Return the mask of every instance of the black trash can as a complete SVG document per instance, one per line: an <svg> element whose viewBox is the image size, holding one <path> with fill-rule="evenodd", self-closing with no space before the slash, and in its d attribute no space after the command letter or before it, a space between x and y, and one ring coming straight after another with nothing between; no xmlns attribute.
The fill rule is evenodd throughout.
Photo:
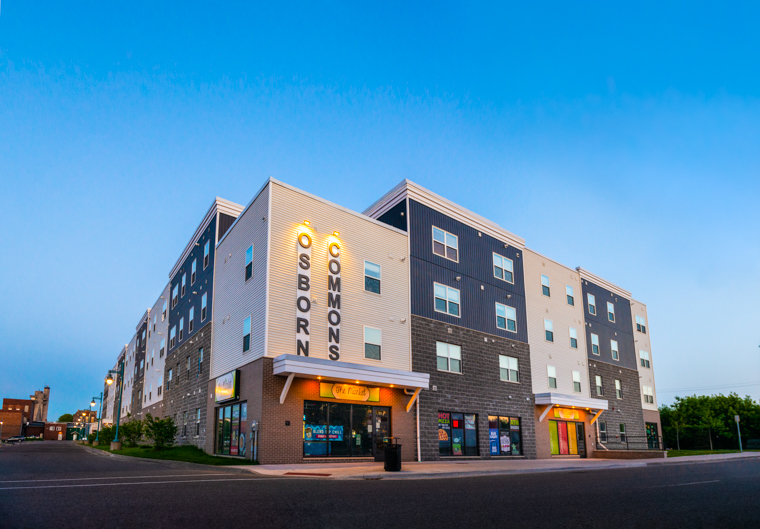
<svg viewBox="0 0 760 529"><path fill-rule="evenodd" d="M386 443L384 450L384 471L401 471L401 446L396 439L389 439Z"/></svg>

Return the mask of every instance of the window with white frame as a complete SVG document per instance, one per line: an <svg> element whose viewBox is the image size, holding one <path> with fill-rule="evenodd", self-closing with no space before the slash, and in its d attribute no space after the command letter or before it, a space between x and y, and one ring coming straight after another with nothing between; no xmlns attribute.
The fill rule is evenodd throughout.
<svg viewBox="0 0 760 529"><path fill-rule="evenodd" d="M365 359L381 360L382 340L382 333L381 329L364 326L364 347Z"/></svg>
<svg viewBox="0 0 760 529"><path fill-rule="evenodd" d="M187 275L186 273L182 275L181 282L181 292L180 296L183 298L186 293L186 285Z"/></svg>
<svg viewBox="0 0 760 529"><path fill-rule="evenodd" d="M249 280L253 274L253 244L246 249L245 255L245 271L244 273L245 277L245 281Z"/></svg>
<svg viewBox="0 0 760 529"><path fill-rule="evenodd" d="M641 367L650 368L650 364L649 353L646 351L640 350L640 361Z"/></svg>
<svg viewBox="0 0 760 529"><path fill-rule="evenodd" d="M653 392L653 388L650 386L643 386L644 403L653 404L654 402Z"/></svg>
<svg viewBox="0 0 760 529"><path fill-rule="evenodd" d="M553 342L553 322L545 319L544 321L545 333L545 340L548 342Z"/></svg>
<svg viewBox="0 0 760 529"><path fill-rule="evenodd" d="M244 320L243 325L243 352L246 352L250 350L251 330L251 317L249 316Z"/></svg>
<svg viewBox="0 0 760 529"><path fill-rule="evenodd" d="M496 253L493 253L493 259L494 275L496 278L501 279L510 283L513 283L513 261Z"/></svg>
<svg viewBox="0 0 760 529"><path fill-rule="evenodd" d="M437 366L439 371L446 371L460 373L462 372L461 350L460 346L443 342L436 342Z"/></svg>
<svg viewBox="0 0 760 529"><path fill-rule="evenodd" d="M598 421L599 427L599 433L600 439L598 440L602 443L606 443L608 439L607 436L607 426L606 422L600 421Z"/></svg>
<svg viewBox="0 0 760 529"><path fill-rule="evenodd" d="M635 316L637 331L646 334L646 324L645 319L641 316L637 315Z"/></svg>
<svg viewBox="0 0 760 529"><path fill-rule="evenodd" d="M176 343L176 325L171 328L170 335L170 347L174 347Z"/></svg>
<svg viewBox="0 0 760 529"><path fill-rule="evenodd" d="M572 286L566 285L566 294L567 304L573 306L574 306L574 291Z"/></svg>
<svg viewBox="0 0 760 529"><path fill-rule="evenodd" d="M569 328L570 346L570 347L576 349L578 348L577 334L577 330L575 328L571 327Z"/></svg>
<svg viewBox="0 0 760 529"><path fill-rule="evenodd" d="M587 294L588 306L589 313L592 315L596 315L597 313L596 311L595 296L591 294Z"/></svg>
<svg viewBox="0 0 760 529"><path fill-rule="evenodd" d="M542 294L545 296L550 297L550 281L547 275L541 275Z"/></svg>
<svg viewBox="0 0 760 529"><path fill-rule="evenodd" d="M581 375L579 371L572 370L572 374L573 384L573 388L574 392L581 392Z"/></svg>
<svg viewBox="0 0 760 529"><path fill-rule="evenodd" d="M433 252L436 254L451 260L458 262L458 237L450 233L433 226Z"/></svg>
<svg viewBox="0 0 760 529"><path fill-rule="evenodd" d="M596 374L595 379L596 391L598 396L603 396L604 392L603 389L602 376Z"/></svg>
<svg viewBox="0 0 760 529"><path fill-rule="evenodd" d="M180 342L183 338L184 334L184 318L180 318L179 325L179 338Z"/></svg>
<svg viewBox="0 0 760 529"><path fill-rule="evenodd" d="M204 245L203 267L204 271L209 264L210 258L210 241L206 241Z"/></svg>
<svg viewBox="0 0 760 529"><path fill-rule="evenodd" d="M161 359L164 356L165 352L165 338L162 338L160 342L160 348L159 355Z"/></svg>
<svg viewBox="0 0 760 529"><path fill-rule="evenodd" d="M381 266L365 260L364 267L364 285L365 291L380 294L381 292Z"/></svg>
<svg viewBox="0 0 760 529"><path fill-rule="evenodd" d="M169 369L168 374L166 385L166 389L169 390L171 389L171 384L173 376L173 370L171 369Z"/></svg>
<svg viewBox="0 0 760 529"><path fill-rule="evenodd" d="M179 293L179 285L175 284L172 291L172 308L176 307L178 301Z"/></svg>
<svg viewBox="0 0 760 529"><path fill-rule="evenodd" d="M516 332L516 308L498 303L496 303L496 312L497 326L498 328L512 332Z"/></svg>
<svg viewBox="0 0 760 529"><path fill-rule="evenodd" d="M557 379L556 370L555 366L547 366L548 383L549 389L557 389Z"/></svg>
<svg viewBox="0 0 760 529"><path fill-rule="evenodd" d="M623 398L621 381L618 379L616 379L615 382L616 397L617 399L621 399Z"/></svg>
<svg viewBox="0 0 760 529"><path fill-rule="evenodd" d="M197 259L194 259L191 265L191 275L190 284L192 285L195 283L197 275L196 273L197 271Z"/></svg>
<svg viewBox="0 0 760 529"><path fill-rule="evenodd" d="M194 308L192 305L189 310L188 321L188 332L192 334L194 327Z"/></svg>
<svg viewBox="0 0 760 529"><path fill-rule="evenodd" d="M201 415L201 408L197 408L196 411L196 427L195 436L198 437L200 433Z"/></svg>
<svg viewBox="0 0 760 529"><path fill-rule="evenodd" d="M610 302L607 302L607 304L608 320L611 322L615 322L615 313L614 304Z"/></svg>
<svg viewBox="0 0 760 529"><path fill-rule="evenodd" d="M435 311L449 314L453 316L460 317L460 294L459 290L438 283L434 283Z"/></svg>
<svg viewBox="0 0 760 529"><path fill-rule="evenodd" d="M611 351L612 359L615 360L619 360L618 342L615 340L610 340Z"/></svg>
<svg viewBox="0 0 760 529"><path fill-rule="evenodd" d="M204 349L200 347L199 352L198 365L198 369L197 376L201 376L199 375L202 374L203 370L203 363Z"/></svg>
<svg viewBox="0 0 760 529"><path fill-rule="evenodd" d="M599 339L598 335L594 334L591 334L591 338L592 352L595 355L600 355L599 343Z"/></svg>
<svg viewBox="0 0 760 529"><path fill-rule="evenodd" d="M518 359L513 357L499 355L500 379L504 381L519 382L519 376Z"/></svg>
<svg viewBox="0 0 760 529"><path fill-rule="evenodd" d="M167 303L165 300L163 304L162 315L162 322L166 320L167 314Z"/></svg>
<svg viewBox="0 0 760 529"><path fill-rule="evenodd" d="M207 314L207 293L204 293L202 297L201 304L201 321L205 321Z"/></svg>

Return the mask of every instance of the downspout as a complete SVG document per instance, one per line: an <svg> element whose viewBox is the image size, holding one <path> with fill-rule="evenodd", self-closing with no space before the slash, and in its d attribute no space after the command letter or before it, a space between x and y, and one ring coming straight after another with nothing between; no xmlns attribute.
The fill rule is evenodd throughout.
<svg viewBox="0 0 760 529"><path fill-rule="evenodd" d="M421 462L420 434L419 421L419 396L416 400L416 424L417 444L418 462Z"/></svg>

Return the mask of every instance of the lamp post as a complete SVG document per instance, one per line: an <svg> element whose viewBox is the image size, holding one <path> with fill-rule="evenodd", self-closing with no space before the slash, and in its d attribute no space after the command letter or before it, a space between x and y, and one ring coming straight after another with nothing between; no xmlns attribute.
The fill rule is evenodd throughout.
<svg viewBox="0 0 760 529"><path fill-rule="evenodd" d="M0 440L2 439L2 435L3 421L0 421Z"/></svg>
<svg viewBox="0 0 760 529"><path fill-rule="evenodd" d="M106 380L107 384L112 385L114 381L112 374L118 375L120 384L118 406L116 420L116 428L114 441L111 442L110 449L113 450L121 450L121 443L118 436L119 430L122 397L124 382L124 363L122 360L118 370L109 370Z"/></svg>
<svg viewBox="0 0 760 529"><path fill-rule="evenodd" d="M93 446L99 446L99 431L101 428L102 414L103 392L101 392L99 397L93 397L93 398L90 404L91 407L95 406L95 401L98 400L100 401L100 409L98 417L98 430L96 434L96 438L93 443Z"/></svg>

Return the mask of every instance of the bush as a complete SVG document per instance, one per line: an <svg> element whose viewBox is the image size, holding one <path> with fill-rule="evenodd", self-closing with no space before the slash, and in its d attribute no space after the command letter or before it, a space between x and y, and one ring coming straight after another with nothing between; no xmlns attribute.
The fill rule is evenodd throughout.
<svg viewBox="0 0 760 529"><path fill-rule="evenodd" d="M101 445L109 445L114 440L115 434L115 426L106 426L101 428L98 436L98 440Z"/></svg>
<svg viewBox="0 0 760 529"><path fill-rule="evenodd" d="M143 421L132 418L131 414L127 414L127 421L120 426L119 432L121 439L125 442L127 446L137 446L140 440L142 440L143 434Z"/></svg>
<svg viewBox="0 0 760 529"><path fill-rule="evenodd" d="M173 446L177 432L177 428L171 416L163 419L157 419L151 416L151 414L146 414L145 422L145 435L148 440L152 442L155 450L160 450Z"/></svg>

